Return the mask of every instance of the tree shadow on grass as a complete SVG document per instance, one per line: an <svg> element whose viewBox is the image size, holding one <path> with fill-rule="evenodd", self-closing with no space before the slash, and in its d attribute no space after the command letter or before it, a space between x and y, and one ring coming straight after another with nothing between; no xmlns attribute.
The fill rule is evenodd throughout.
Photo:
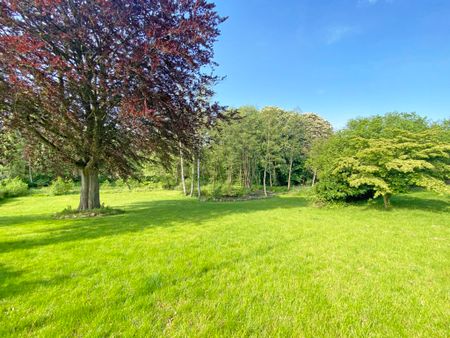
<svg viewBox="0 0 450 338"><path fill-rule="evenodd" d="M38 287L47 287L56 285L62 283L71 277L63 275L58 275L52 278L48 279L41 279L23 280L22 276L26 272L18 270L13 270L7 267L0 263L0 300L6 298L15 296L32 290ZM16 281L20 279L20 283Z"/></svg>
<svg viewBox="0 0 450 338"><path fill-rule="evenodd" d="M41 214L37 215L28 215L6 216L0 216L0 228L3 227L11 227L20 225L24 225L29 226L34 224L32 223L36 223L36 224L48 221L51 219L51 216L47 214Z"/></svg>
<svg viewBox="0 0 450 338"><path fill-rule="evenodd" d="M16 198L12 198L11 197L7 198L0 198L0 207L7 204L12 202L16 200Z"/></svg>
<svg viewBox="0 0 450 338"><path fill-rule="evenodd" d="M175 200L159 200L118 206L127 212L120 215L96 218L91 218L71 220L55 220L48 216L12 216L0 217L0 226L10 226L31 224L35 222L43 223L48 222L49 229L33 231L39 237L33 238L0 242L0 253L68 242L86 240L142 231L151 228L189 225L190 226L200 226L204 222L211 219L237 214L250 214L255 212L279 209L299 208L308 205L308 201L300 197L281 198L275 197L270 199L253 201L217 203L200 202L191 199Z"/></svg>
<svg viewBox="0 0 450 338"><path fill-rule="evenodd" d="M450 203L443 199L421 198L416 197L412 196L407 196L403 195L396 198L394 196L392 204L394 208L416 210L428 211L437 212L450 212Z"/></svg>
<svg viewBox="0 0 450 338"><path fill-rule="evenodd" d="M391 200L391 207L387 210L400 210L404 209L411 210L417 210L429 212L450 212L450 202L445 200L445 198L440 199L419 197L414 195L400 195L398 196L393 196ZM383 205L383 200L380 198L372 202L372 204L367 208L374 209L386 210Z"/></svg>

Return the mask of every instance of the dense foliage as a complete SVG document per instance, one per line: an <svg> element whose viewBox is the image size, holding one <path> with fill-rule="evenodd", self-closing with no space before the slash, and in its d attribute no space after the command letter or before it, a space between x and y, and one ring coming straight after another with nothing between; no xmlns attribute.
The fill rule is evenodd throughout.
<svg viewBox="0 0 450 338"><path fill-rule="evenodd" d="M319 199L327 201L366 199L383 197L387 207L393 194L407 191L414 187L420 187L444 193L448 192L450 137L450 125L448 121L433 123L415 114L399 113L389 113L385 115L351 120L344 129L332 134L331 125L316 114L308 113L288 112L276 107L267 107L260 110L253 107L243 107L226 113L228 118L221 121L212 129L205 129L201 135L203 142L192 155L181 148L177 162L164 166L153 161L147 162L142 170L135 173L141 180L118 180L111 176L101 176L102 188L112 187L137 190L177 188L184 190L187 195L200 195L216 199L257 197L278 191L282 187L289 190L293 185L314 184L317 175L316 193ZM19 136L14 135L15 147L9 146L10 162L6 161L2 173L3 177L19 177L31 186L48 183L60 176L67 178L54 181L50 190L55 194L63 194L72 190L72 183L66 188L65 184L75 177L68 169L42 165L38 163L50 163L42 154L39 160L32 156ZM29 163L33 163L33 173L30 177ZM201 195L196 191L201 185Z"/></svg>
<svg viewBox="0 0 450 338"><path fill-rule="evenodd" d="M318 171L320 180L316 188L319 195L326 200L334 200L367 197L375 197L382 196L387 208L391 196L396 193L404 192L413 187L421 187L440 192L448 192L445 182L450 176L450 130L446 122L439 124L431 124L425 119L414 114L408 114L390 113L383 116L378 116L350 121L345 129L341 131L325 142L319 143L313 148L312 155L309 160L310 166Z"/></svg>
<svg viewBox="0 0 450 338"><path fill-rule="evenodd" d="M211 191L219 191L223 194L231 194L236 186L249 190L261 188L267 196L267 190L276 186L286 186L290 188L292 184L302 184L311 178L312 173L306 168L305 163L312 143L328 137L332 134L331 124L316 114L308 113L288 112L276 107L266 107L260 110L253 107L244 107L230 113L234 118L219 122L216 128L205 133L203 146L199 155L201 159L201 177L202 183L211 185ZM191 183L196 175L195 170L183 170ZM191 168L196 164L193 160Z"/></svg>

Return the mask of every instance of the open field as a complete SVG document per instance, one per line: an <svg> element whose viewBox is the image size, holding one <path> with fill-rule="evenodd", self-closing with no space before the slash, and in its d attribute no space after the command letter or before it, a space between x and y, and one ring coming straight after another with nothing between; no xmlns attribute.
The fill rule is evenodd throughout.
<svg viewBox="0 0 450 338"><path fill-rule="evenodd" d="M420 192L393 198L394 210L383 211L381 204L315 209L302 194L285 195L266 200L222 203L200 202L182 197L176 191L105 193L102 197L105 204L126 210L125 214L95 219L53 220L50 215L70 205L76 206L78 195L57 197L32 196L4 201L0 206L0 336L203 336L298 336L448 337L450 330L450 227L449 200L430 193Z"/></svg>

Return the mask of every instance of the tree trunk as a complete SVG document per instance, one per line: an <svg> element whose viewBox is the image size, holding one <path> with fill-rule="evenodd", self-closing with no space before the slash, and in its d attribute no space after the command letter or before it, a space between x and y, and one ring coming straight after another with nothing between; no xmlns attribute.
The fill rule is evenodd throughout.
<svg viewBox="0 0 450 338"><path fill-rule="evenodd" d="M273 185L272 178L272 172L273 171L269 170L269 181L271 189Z"/></svg>
<svg viewBox="0 0 450 338"><path fill-rule="evenodd" d="M229 169L228 167L228 181L227 179L228 186L228 190L232 190L231 189L233 178L233 165L231 165Z"/></svg>
<svg viewBox="0 0 450 338"><path fill-rule="evenodd" d="M197 161L197 188L198 198L202 197L201 196L201 192L200 177L200 159L198 156Z"/></svg>
<svg viewBox="0 0 450 338"><path fill-rule="evenodd" d="M291 156L290 161L289 167L288 182L288 191L290 191L291 187L291 181L292 169L293 163L293 159Z"/></svg>
<svg viewBox="0 0 450 338"><path fill-rule="evenodd" d="M195 173L195 165L194 158L192 162L191 175L191 180L190 193L190 197L193 197L194 189Z"/></svg>
<svg viewBox="0 0 450 338"><path fill-rule="evenodd" d="M241 187L243 186L243 182L242 169L242 165L240 165L239 170L239 183Z"/></svg>
<svg viewBox="0 0 450 338"><path fill-rule="evenodd" d="M272 169L273 170L272 173L273 173L272 176L272 184L275 185L277 184L277 175L276 170L274 165Z"/></svg>
<svg viewBox="0 0 450 338"><path fill-rule="evenodd" d="M313 172L312 186L316 185L315 184L316 178L316 171Z"/></svg>
<svg viewBox="0 0 450 338"><path fill-rule="evenodd" d="M180 166L182 186L183 190L183 194L185 195L187 194L185 178L184 171L184 162L183 155L181 147L181 142L180 145Z"/></svg>
<svg viewBox="0 0 450 338"><path fill-rule="evenodd" d="M99 185L98 170L85 168L80 170L81 181L80 202L78 209L80 211L95 209L101 208L100 202Z"/></svg>
<svg viewBox="0 0 450 338"><path fill-rule="evenodd" d="M383 197L384 207L385 209L389 208L390 204L390 195L388 194L384 194Z"/></svg>
<svg viewBox="0 0 450 338"><path fill-rule="evenodd" d="M263 181L263 185L264 195L267 197L266 179L267 171L267 167L264 168Z"/></svg>
<svg viewBox="0 0 450 338"><path fill-rule="evenodd" d="M32 163L28 162L28 169L29 179L30 183L33 183L32 169L31 164Z"/></svg>

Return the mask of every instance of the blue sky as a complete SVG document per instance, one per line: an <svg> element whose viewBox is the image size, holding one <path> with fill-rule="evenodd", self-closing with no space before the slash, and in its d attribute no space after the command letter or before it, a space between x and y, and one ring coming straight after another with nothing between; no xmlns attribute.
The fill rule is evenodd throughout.
<svg viewBox="0 0 450 338"><path fill-rule="evenodd" d="M339 128L350 118L394 111L413 111L434 120L450 117L450 0L220 0L216 0L218 11L229 18L222 26L222 34L215 48L218 74L228 76L216 88L218 101L229 106L253 105L260 107L275 105L287 109L299 108L303 111L311 111L319 113Z"/></svg>

